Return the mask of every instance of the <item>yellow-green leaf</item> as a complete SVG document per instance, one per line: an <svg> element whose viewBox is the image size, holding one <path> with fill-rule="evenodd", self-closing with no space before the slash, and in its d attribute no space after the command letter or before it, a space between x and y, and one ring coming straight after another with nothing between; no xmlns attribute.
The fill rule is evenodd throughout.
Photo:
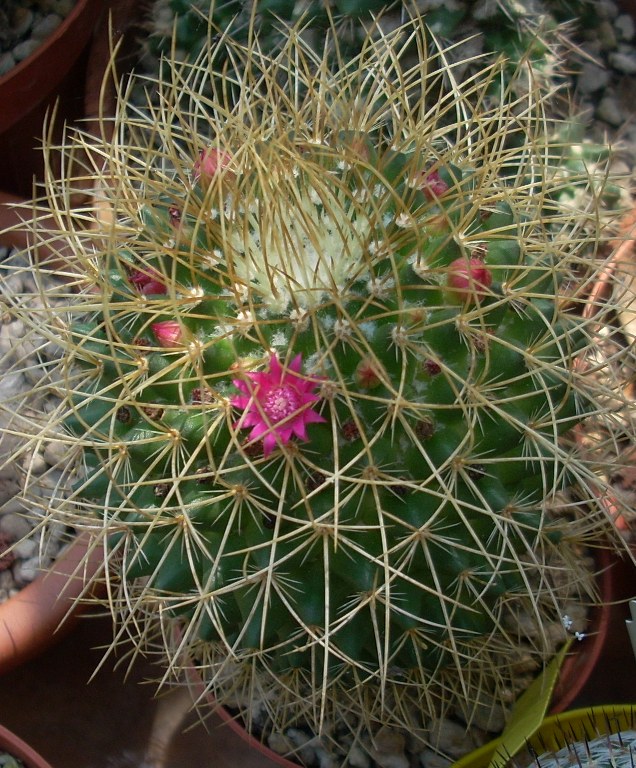
<svg viewBox="0 0 636 768"><path fill-rule="evenodd" d="M500 768L507 763L510 757L525 746L528 739L536 732L543 722L563 662L572 642L571 638L563 647L557 655L545 668L542 674L537 677L516 702L509 720L497 743L497 747L487 768Z"/></svg>

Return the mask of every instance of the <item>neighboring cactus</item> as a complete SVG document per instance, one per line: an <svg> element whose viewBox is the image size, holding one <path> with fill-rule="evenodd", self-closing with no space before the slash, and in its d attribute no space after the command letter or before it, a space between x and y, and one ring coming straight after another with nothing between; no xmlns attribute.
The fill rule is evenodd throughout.
<svg viewBox="0 0 636 768"><path fill-rule="evenodd" d="M511 765L533 768L632 768L636 763L636 710L628 705L606 705L566 712L561 716L549 717L536 734L530 738L528 749L510 761ZM528 750L532 756L532 761L528 763Z"/></svg>
<svg viewBox="0 0 636 768"><path fill-rule="evenodd" d="M10 310L63 350L58 379L63 401L43 440L63 430L81 462L73 489L51 503L50 516L93 530L113 570L109 597L122 634L167 647L171 672L194 662L216 700L243 703L243 691L256 690L277 725L307 719L318 731L327 718L351 724L414 723L451 711L470 720L478 707L508 705L519 688L519 665L533 659L537 669L555 651L546 624L559 621L577 583L589 588L583 548L614 532L598 500L601 468L581 455L570 433L587 415L608 411L609 385L595 383L578 362L593 343L592 328L565 287L591 279L599 233L585 230L598 213L577 210L573 190L587 186L587 168L568 173L561 146L549 143L541 92L492 101L487 97L502 68L492 64L460 87L444 55L431 49L419 18L365 48L361 57L331 73L292 29L284 50L274 60L226 41L234 73L215 80L207 57L158 83L159 105L146 113L121 101L112 139L106 124L102 143L78 134L64 146L66 178L48 180L48 199L63 230L42 239L69 242L68 270L77 287L41 288L42 310L21 310L20 296ZM68 203L81 171L72 162L77 149L88 145L96 208L76 211ZM403 47L421 51L415 65L400 66ZM59 265L38 263L36 275L60 274Z"/></svg>
<svg viewBox="0 0 636 768"><path fill-rule="evenodd" d="M376 24L385 29L393 29L408 17L404 5L381 0L272 0L256 3L239 0L154 0L148 10L146 24L148 34L144 39L142 61L152 71L162 56L193 61L209 45L210 21L213 26L213 34L229 34L236 42L247 44L252 34L263 52L272 55L285 44L285 26L301 22L304 40L321 53L333 24L337 31L339 55L347 58L359 53L368 35L379 36ZM567 33L599 25L595 2L585 0L574 7L566 0L482 0L476 3L447 3L436 0L417 0L409 6L421 14L432 36L446 44L448 58L467 58L466 49L473 55L505 56L507 80L519 76L519 62L530 63L534 78L543 77L548 83L564 76L557 63L566 51L580 58ZM521 81L528 84L525 74Z"/></svg>
<svg viewBox="0 0 636 768"><path fill-rule="evenodd" d="M342 53L358 53L365 38L365 27L370 26L375 16L384 12L392 4L382 0L338 0L328 3L321 0L302 2L295 0L269 0L257 4L243 0L155 0L148 10L146 24L149 34L143 45L153 58L170 54L173 49L178 59L194 59L207 47L211 22L220 33L229 32L234 41L245 44L256 29L261 49L270 55L285 45L284 24L290 25L300 21L313 42L322 46L334 20L337 24L339 45ZM394 15L402 16L398 10Z"/></svg>
<svg viewBox="0 0 636 768"><path fill-rule="evenodd" d="M557 751L543 753L535 758L528 768L632 768L636 763L636 731L628 731L603 735L587 740L568 744Z"/></svg>

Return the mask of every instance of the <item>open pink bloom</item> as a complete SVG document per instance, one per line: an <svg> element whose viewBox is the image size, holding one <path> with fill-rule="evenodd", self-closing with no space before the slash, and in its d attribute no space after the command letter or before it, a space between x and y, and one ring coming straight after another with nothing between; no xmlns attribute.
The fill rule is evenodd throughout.
<svg viewBox="0 0 636 768"><path fill-rule="evenodd" d="M429 172L422 172L422 178L419 186L426 197L430 200L434 200L444 195L448 190L449 186L440 176L438 171L433 171Z"/></svg>
<svg viewBox="0 0 636 768"><path fill-rule="evenodd" d="M167 290L165 284L160 280L160 275L151 270L142 271L134 268L129 275L129 280L138 291L143 295L158 294L165 294Z"/></svg>
<svg viewBox="0 0 636 768"><path fill-rule="evenodd" d="M182 338L182 326L176 321L169 320L151 324L151 329L159 345L165 348L169 348L181 346Z"/></svg>
<svg viewBox="0 0 636 768"><path fill-rule="evenodd" d="M309 406L321 398L313 391L320 382L299 377L303 356L299 353L286 368L282 367L276 355L270 355L269 370L261 372L250 372L246 374L247 380L234 380L233 384L242 392L231 399L231 405L244 412L235 424L237 428L251 428L249 441L263 438L263 452L266 457L279 443L286 444L294 435L305 442L308 438L306 428L309 423L325 422L324 418Z"/></svg>

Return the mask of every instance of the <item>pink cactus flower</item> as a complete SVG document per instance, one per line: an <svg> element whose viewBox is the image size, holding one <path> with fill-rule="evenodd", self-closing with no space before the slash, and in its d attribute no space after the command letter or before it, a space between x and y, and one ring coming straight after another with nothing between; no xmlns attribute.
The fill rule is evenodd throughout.
<svg viewBox="0 0 636 768"><path fill-rule="evenodd" d="M445 194L448 190L449 186L440 176L438 171L432 171L430 172L422 172L419 186L427 199L432 200L436 200Z"/></svg>
<svg viewBox="0 0 636 768"><path fill-rule="evenodd" d="M201 152L193 167L193 177L195 182L199 182L205 187L209 186L218 173L225 170L224 176L230 180L236 176L233 173L226 170L232 161L232 156L230 153L215 147L209 147Z"/></svg>
<svg viewBox="0 0 636 768"><path fill-rule="evenodd" d="M169 320L156 323L151 324L151 329L159 345L165 348L174 348L182 345L182 326L176 321Z"/></svg>
<svg viewBox="0 0 636 768"><path fill-rule="evenodd" d="M305 442L308 438L306 428L308 424L325 422L324 418L310 407L321 398L313 391L320 382L306 379L298 375L302 362L302 355L298 354L286 369L282 367L276 355L270 355L269 370L261 372L250 372L246 374L247 380L234 380L233 384L242 392L231 399L231 405L244 412L235 424L237 428L251 428L249 440L263 439L263 453L267 457L278 444L286 444L294 435Z"/></svg>
<svg viewBox="0 0 636 768"><path fill-rule="evenodd" d="M138 291L143 295L160 294L165 294L167 291L165 284L161 281L159 274L149 269L142 271L134 268L129 275L129 280Z"/></svg>

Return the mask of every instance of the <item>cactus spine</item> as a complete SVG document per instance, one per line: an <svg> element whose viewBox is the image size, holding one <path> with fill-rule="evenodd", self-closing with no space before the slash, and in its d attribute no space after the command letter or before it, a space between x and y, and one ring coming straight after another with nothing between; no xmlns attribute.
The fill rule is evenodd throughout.
<svg viewBox="0 0 636 768"><path fill-rule="evenodd" d="M560 618L575 582L585 580L580 547L612 529L595 498L596 469L568 436L586 415L603 412L603 395L574 363L592 345L589 323L563 294L569 280L590 275L588 214L558 202L588 182L585 174L566 172L561 150L545 135L544 93L489 97L502 69L493 63L459 86L443 51L431 49L418 18L364 46L360 56L332 72L292 29L283 52L273 57L221 40L237 67L219 80L210 76L215 50L152 85L162 93L158 106L128 109L123 91L112 144L77 134L64 148L69 176L49 183L47 193L74 251L68 266L78 285L45 291L42 312L24 320L64 348L58 376L63 398L55 425L78 455L74 485L49 514L92 530L116 571L109 598L123 633L166 648L173 670L193 659L218 702L241 700L246 689L261 691L272 718L281 725L305 716L318 731L325 720L400 723L453 711L470 721L477 707L507 705L516 690L520 657L534 658L537 670L553 650L544 625ZM110 208L76 212L66 205L79 173L71 161L74 150L88 144L93 162L88 174ZM523 611L537 628L530 637L512 619ZM402 65L400 51L418 48L417 62ZM576 502L564 503L564 490L577 487Z"/></svg>

